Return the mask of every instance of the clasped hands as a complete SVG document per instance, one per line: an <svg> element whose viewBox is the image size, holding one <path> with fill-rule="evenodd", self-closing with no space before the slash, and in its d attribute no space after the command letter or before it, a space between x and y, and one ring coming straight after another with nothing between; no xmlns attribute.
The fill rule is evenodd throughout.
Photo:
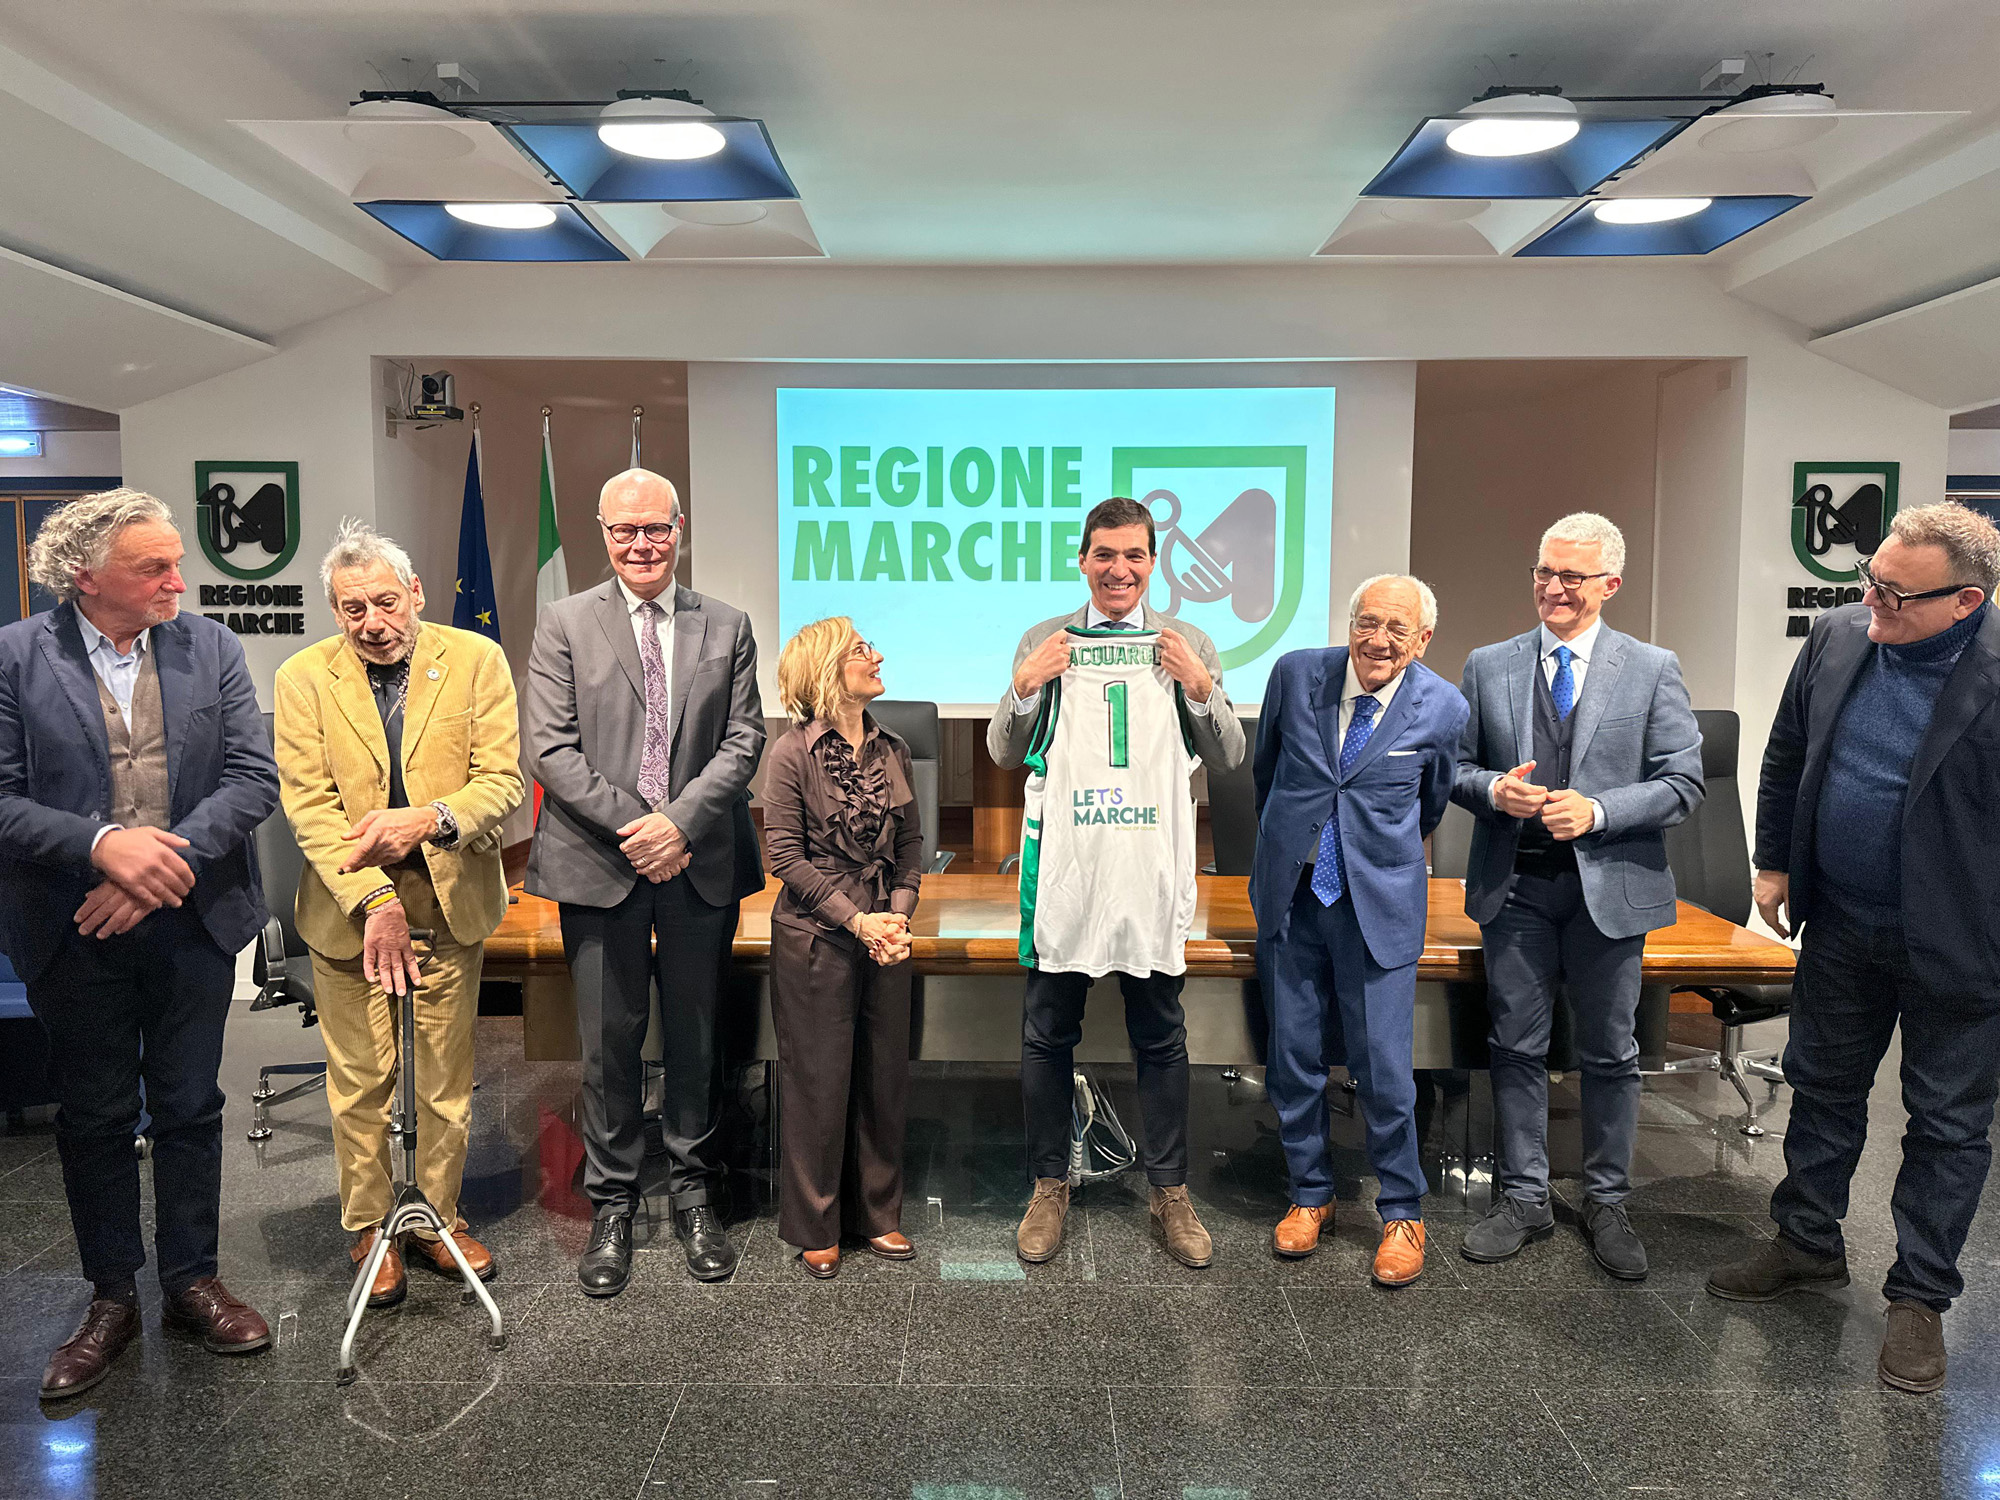
<svg viewBox="0 0 2000 1500"><path fill-rule="evenodd" d="M1573 789L1552 790L1525 779L1537 763L1531 760L1504 773L1494 785L1493 803L1498 810L1510 816L1525 819L1539 816L1553 838L1560 841L1573 840L1592 830L1595 822L1595 810L1590 799Z"/></svg>
<svg viewBox="0 0 2000 1500"><path fill-rule="evenodd" d="M178 851L189 847L189 840L162 829L143 827L113 829L98 839L90 857L92 865L106 877L89 893L73 917L83 935L104 939L130 930L152 912L163 906L179 907L194 886L194 872Z"/></svg>
<svg viewBox="0 0 2000 1500"><path fill-rule="evenodd" d="M621 840L620 850L639 873L653 883L663 883L681 874L691 861L691 851L684 833L662 813L650 812L621 826L616 831Z"/></svg>
<svg viewBox="0 0 2000 1500"><path fill-rule="evenodd" d="M883 913L859 913L848 921L847 929L862 941L871 959L881 966L889 966L908 958L912 950L908 919L904 913L887 912Z"/></svg>

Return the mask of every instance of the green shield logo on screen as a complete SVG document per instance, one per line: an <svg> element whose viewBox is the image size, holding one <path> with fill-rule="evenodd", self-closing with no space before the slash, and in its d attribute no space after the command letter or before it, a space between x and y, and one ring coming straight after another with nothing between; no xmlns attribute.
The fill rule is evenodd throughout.
<svg viewBox="0 0 2000 1500"><path fill-rule="evenodd" d="M1253 660L1281 638L1296 614L1304 584L1301 567L1305 526L1306 445L1278 446L1113 447L1112 490L1145 503L1154 517L1159 553L1150 602L1156 610L1188 621L1211 635L1225 670Z"/></svg>

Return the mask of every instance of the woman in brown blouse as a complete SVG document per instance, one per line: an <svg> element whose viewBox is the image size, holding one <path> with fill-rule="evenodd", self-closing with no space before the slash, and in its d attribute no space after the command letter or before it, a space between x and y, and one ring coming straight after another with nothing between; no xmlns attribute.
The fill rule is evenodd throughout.
<svg viewBox="0 0 2000 1500"><path fill-rule="evenodd" d="M794 725L767 753L763 795L768 862L782 884L772 915L771 976L781 1095L780 1238L801 1250L804 1270L821 1279L838 1274L842 1232L862 1238L873 1253L891 1259L911 1259L915 1249L900 1230L911 994L908 919L919 901L921 833L907 746L865 713L865 704L882 694L880 657L843 616L804 626L784 648L777 667L780 697Z"/></svg>

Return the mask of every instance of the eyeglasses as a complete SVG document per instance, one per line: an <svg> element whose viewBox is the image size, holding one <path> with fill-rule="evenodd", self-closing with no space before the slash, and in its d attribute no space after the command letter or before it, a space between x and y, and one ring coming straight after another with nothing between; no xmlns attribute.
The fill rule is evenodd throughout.
<svg viewBox="0 0 2000 1500"><path fill-rule="evenodd" d="M1408 641L1416 632L1417 627L1402 622L1388 621L1370 615L1361 615L1351 622L1351 632L1358 637L1367 638L1384 631L1393 643L1402 644Z"/></svg>
<svg viewBox="0 0 2000 1500"><path fill-rule="evenodd" d="M1882 583L1875 578L1867 561L1858 560L1856 564L1857 575L1865 589L1872 589L1891 611L1899 611L1909 602L1949 597L1972 585L1954 585L1918 592L1904 592Z"/></svg>
<svg viewBox="0 0 2000 1500"><path fill-rule="evenodd" d="M636 525L625 523L605 523L600 520L600 524L614 543L621 546L630 546L642 532L647 541L657 546L669 543L680 527L681 521L677 519L671 522Z"/></svg>
<svg viewBox="0 0 2000 1500"><path fill-rule="evenodd" d="M857 639L850 647L847 654L850 659L864 660L869 659L880 659L881 654L869 641Z"/></svg>
<svg viewBox="0 0 2000 1500"><path fill-rule="evenodd" d="M1557 570L1538 565L1531 570L1533 578L1537 584L1545 587L1558 579L1565 590L1575 590L1587 581L1612 576L1608 571L1587 574L1569 570Z"/></svg>

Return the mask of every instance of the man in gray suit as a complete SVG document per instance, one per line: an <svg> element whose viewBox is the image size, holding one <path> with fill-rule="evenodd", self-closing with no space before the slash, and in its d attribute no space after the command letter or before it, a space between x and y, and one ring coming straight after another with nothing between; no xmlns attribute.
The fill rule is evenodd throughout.
<svg viewBox="0 0 2000 1500"><path fill-rule="evenodd" d="M1094 507L1085 520L1078 562L1091 591L1084 607L1029 627L1016 649L1013 678L990 720L986 744L995 764L1006 769L1024 762L1045 688L1070 663L1066 627L1162 631L1160 665L1183 689L1195 751L1205 764L1234 768L1245 755L1245 736L1220 681L1223 669L1206 634L1144 604L1158 552L1151 511L1129 498L1112 498ZM1213 1247L1187 1196L1188 1065L1181 1000L1182 976L1148 972L1119 974L1137 1072L1153 1218L1159 1223L1168 1252L1190 1267L1209 1265ZM1036 1178L1033 1198L1017 1234L1017 1252L1028 1262L1048 1261L1060 1247L1067 1208L1073 1060L1091 979L1086 974L1029 971L1024 999L1022 1079L1029 1163Z"/></svg>
<svg viewBox="0 0 2000 1500"><path fill-rule="evenodd" d="M1581 1068L1585 1230L1598 1263L1613 1276L1634 1281L1647 1275L1647 1255L1625 1211L1641 1090L1635 1025L1645 933L1676 921L1676 893L1661 831L1687 817L1704 797L1699 734L1675 655L1604 626L1602 606L1620 587L1626 547L1618 528L1600 515L1576 512L1546 531L1533 574L1538 628L1470 654L1462 688L1472 710L1460 748L1454 799L1477 817L1466 877L1466 913L1481 925L1491 1026L1490 1061L1502 1197L1465 1235L1461 1253L1474 1262L1502 1261L1554 1229L1548 1183L1546 1064L1555 996L1565 985L1572 1000Z"/></svg>
<svg viewBox="0 0 2000 1500"><path fill-rule="evenodd" d="M649 981L658 980L666 1047L662 1132L670 1159L668 1185L673 1224L694 1278L719 1281L733 1273L737 1257L712 1201L720 1179L718 1006L742 897L763 888L763 872L747 794L765 739L750 622L741 611L674 584L674 570L686 523L671 482L635 468L607 481L598 506L614 579L546 607L539 617L524 700L524 742L543 795L525 882L527 891L559 902L564 949L574 982L583 1067L584 1186L596 1213L578 1275L588 1295L615 1296L627 1283L643 1154L641 1049L649 1021Z"/></svg>

